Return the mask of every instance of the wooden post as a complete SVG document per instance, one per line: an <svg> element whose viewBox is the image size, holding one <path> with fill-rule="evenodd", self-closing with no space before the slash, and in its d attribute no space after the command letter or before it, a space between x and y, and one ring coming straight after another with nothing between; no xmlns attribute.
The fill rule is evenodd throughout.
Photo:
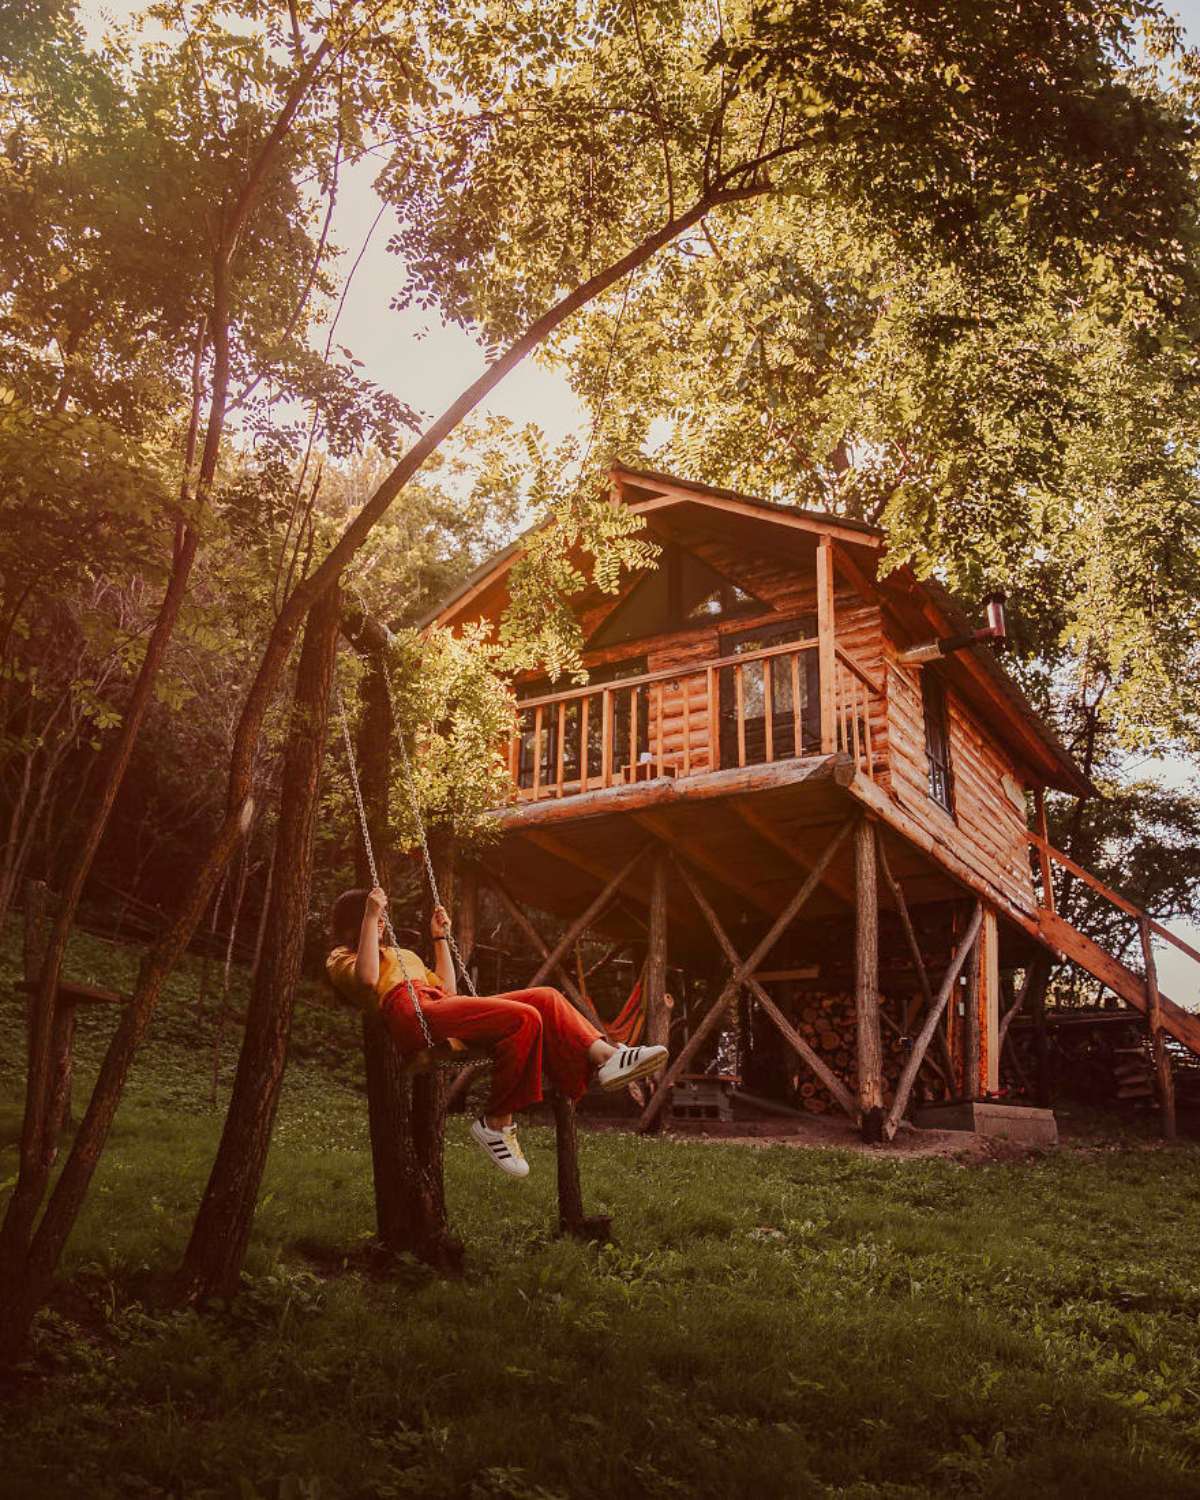
<svg viewBox="0 0 1200 1500"><path fill-rule="evenodd" d="M797 1032L754 975L748 975L745 982L763 1009L792 1047L823 1084L840 1107L857 1123L859 1118L856 1101L842 1081L803 1037ZM677 860L677 868L732 967L737 968L740 960L720 921L695 877L683 862Z"/></svg>
<svg viewBox="0 0 1200 1500"><path fill-rule="evenodd" d="M575 1103L554 1089L552 1097L556 1128L557 1189L560 1233L595 1242L608 1241L611 1236L611 1219L607 1216L589 1216L584 1213L578 1162L578 1143Z"/></svg>
<svg viewBox="0 0 1200 1500"><path fill-rule="evenodd" d="M1043 982L1035 984L1033 992L1033 1017L1036 1069L1035 1102L1040 1108L1053 1108L1054 1089L1045 1003L1049 976L1049 965L1047 965Z"/></svg>
<svg viewBox="0 0 1200 1500"><path fill-rule="evenodd" d="M666 993L668 942L667 884L669 854L661 845L654 854L650 895L647 958L644 974L646 1005L646 1022L644 1040L647 1045L668 1045L671 1018Z"/></svg>
<svg viewBox="0 0 1200 1500"><path fill-rule="evenodd" d="M836 748L835 669L836 626L834 600L834 553L831 539L821 536L816 553L816 562L821 754L833 754Z"/></svg>
<svg viewBox="0 0 1200 1500"><path fill-rule="evenodd" d="M735 999L747 977L755 972L819 884L826 870L853 826L851 821L841 826L827 845L809 875L747 959L736 966L717 999L692 1033L687 1043L671 1064L639 1120L638 1129L644 1132L651 1124L666 1102L670 1089L716 1026L730 1004Z"/></svg>
<svg viewBox="0 0 1200 1500"><path fill-rule="evenodd" d="M1168 1141L1176 1139L1175 1097L1171 1058L1166 1049L1162 1024L1161 999L1148 919L1143 914L1139 919L1139 932L1145 967L1150 1033L1157 1078L1163 1135Z"/></svg>
<svg viewBox="0 0 1200 1500"><path fill-rule="evenodd" d="M980 936L979 995L979 1023L982 1058L978 1087L983 1094L996 1094L999 1090L999 1013L1000 997L999 942L997 915L993 908L987 907L984 912Z"/></svg>
<svg viewBox="0 0 1200 1500"><path fill-rule="evenodd" d="M885 1134L888 1141L893 1138L906 1108L916 1076L938 1025L940 1017L955 989L962 967L974 949L982 919L982 906L977 902L974 914L943 978L939 993L927 1011L923 1025L899 1079L894 1099L885 1124Z"/></svg>
<svg viewBox="0 0 1200 1500"><path fill-rule="evenodd" d="M966 964L963 992L962 1061L962 1082L961 1099L973 1100L979 1097L981 1050L980 1021L980 944L978 938Z"/></svg>
<svg viewBox="0 0 1200 1500"><path fill-rule="evenodd" d="M883 1140L883 1060L878 985L878 898L874 829L865 817L856 822L854 842L856 899L855 914L855 991L858 1097L864 1141L877 1142Z"/></svg>

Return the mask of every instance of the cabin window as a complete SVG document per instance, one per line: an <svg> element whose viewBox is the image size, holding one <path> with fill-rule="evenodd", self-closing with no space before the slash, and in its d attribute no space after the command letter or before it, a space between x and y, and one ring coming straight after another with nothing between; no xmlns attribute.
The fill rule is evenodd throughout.
<svg viewBox="0 0 1200 1500"><path fill-rule="evenodd" d="M741 614L766 613L770 608L749 592L727 578L696 555L669 541L663 544L658 567L643 576L596 631L588 644L590 649L598 649L713 622Z"/></svg>
<svg viewBox="0 0 1200 1500"><path fill-rule="evenodd" d="M746 663L742 670L742 706L743 736L739 735L736 675L732 669L720 670L720 763L722 767L761 763L767 760L767 692L771 692L771 760L792 759L796 754L797 717L799 721L801 755L820 749L819 665L816 649L797 654L793 673L793 657L786 653L774 658ZM804 616L787 624L739 632L725 637L721 643L721 656L743 655L786 643L815 639L817 632L816 616ZM744 737L744 763L740 753L742 736Z"/></svg>
<svg viewBox="0 0 1200 1500"><path fill-rule="evenodd" d="M935 667L926 665L921 674L928 771L928 787L930 797L948 812L953 813L953 775L951 763L946 691L944 680Z"/></svg>
<svg viewBox="0 0 1200 1500"><path fill-rule="evenodd" d="M611 763L614 779L630 761L631 747L638 759L649 749L649 697L643 685L635 690L615 693L612 700ZM563 715L563 783L578 783L581 778L581 701L577 697L566 703ZM559 705L550 703L542 708L541 765L537 779L539 786L557 785L559 744ZM520 710L517 785L521 788L532 788L535 782L536 708ZM588 778L599 779L603 765L603 714L601 694L592 694L589 699L586 754ZM647 674L647 658L641 657L590 669L588 686L619 682ZM547 695L557 690L544 677L521 684L516 689L518 702ZM636 711L636 724L630 721Z"/></svg>

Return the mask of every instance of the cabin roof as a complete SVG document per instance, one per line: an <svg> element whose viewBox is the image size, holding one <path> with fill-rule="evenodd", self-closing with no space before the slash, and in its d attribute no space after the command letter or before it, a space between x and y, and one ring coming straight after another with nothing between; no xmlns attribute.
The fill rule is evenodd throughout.
<svg viewBox="0 0 1200 1500"><path fill-rule="evenodd" d="M868 523L822 511L806 509L652 471L617 465L609 472L614 496L646 517L678 509L721 510L742 527L783 526L801 534L809 546L820 536L830 536L858 554L852 576L878 595L885 608L918 601L934 614L924 629L925 636L969 633L975 626L946 588L933 579L919 579L906 567L876 581L874 567L885 548L884 531ZM948 659L963 690L988 712L999 736L1049 785L1084 796L1098 794L1050 725L1042 718L990 648L975 645ZM521 553L535 525L483 563L418 621L418 628L451 623L502 580Z"/></svg>

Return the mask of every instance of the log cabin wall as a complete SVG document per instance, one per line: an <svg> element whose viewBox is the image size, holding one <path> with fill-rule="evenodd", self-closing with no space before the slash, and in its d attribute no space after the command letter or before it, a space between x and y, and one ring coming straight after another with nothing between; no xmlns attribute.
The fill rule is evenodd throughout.
<svg viewBox="0 0 1200 1500"><path fill-rule="evenodd" d="M950 685L946 692L950 761L953 780L953 812L947 812L931 797L921 675L927 668L898 664L896 646L887 641L888 783L899 805L941 845L954 853L1021 911L1035 912L1037 905L1027 846L1027 819L1022 775L1015 761Z"/></svg>
<svg viewBox="0 0 1200 1500"><path fill-rule="evenodd" d="M664 755L678 766L685 763L692 773L714 768L705 679L698 667L722 655L722 644L732 635L808 620L812 635L816 634L817 596L815 574L786 559L775 559L714 539L690 543L689 550L734 584L770 607L766 610L743 611L690 628L628 641L585 653L584 662L590 671L630 660L645 660L647 673L691 669L692 675L666 682L652 694L648 708L650 743L658 745L658 715L662 715ZM836 637L839 648L879 684L883 682L884 642L880 608L842 585L835 594ZM871 696L869 712L873 749L882 774L886 775L888 720L885 698ZM606 601L580 617L584 639L588 639L629 595L627 590L620 598Z"/></svg>

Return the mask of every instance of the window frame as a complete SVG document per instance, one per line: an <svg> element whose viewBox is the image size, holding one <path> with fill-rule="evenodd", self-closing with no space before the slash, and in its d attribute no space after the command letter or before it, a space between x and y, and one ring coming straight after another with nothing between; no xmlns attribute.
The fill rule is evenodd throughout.
<svg viewBox="0 0 1200 1500"><path fill-rule="evenodd" d="M943 675L934 664L925 664L921 670L921 692L927 766L927 792L930 799L951 817L955 817L955 783L951 743L948 687Z"/></svg>

